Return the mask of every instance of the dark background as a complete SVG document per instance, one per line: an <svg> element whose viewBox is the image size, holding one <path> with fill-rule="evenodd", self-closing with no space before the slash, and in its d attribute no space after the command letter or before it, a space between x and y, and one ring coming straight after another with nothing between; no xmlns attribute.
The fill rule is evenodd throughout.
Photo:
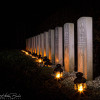
<svg viewBox="0 0 100 100"><path fill-rule="evenodd" d="M90 1L86 0L82 1L83 0L78 1L74 0L69 0L71 1L66 0L66 2L62 2L58 1L54 2L55 1L41 1L23 2L9 2L3 5L1 11L1 31L0 42L1 48L15 48L20 49L25 48L25 39L30 37L44 32L45 31L47 31L52 28L53 29L57 26L62 26L67 22L71 22L75 24L75 35L77 32L77 19L83 16L89 16L93 17L93 21L97 22L99 26L100 24L100 9L99 2L94 2L91 0ZM77 38L76 36L75 38Z"/></svg>

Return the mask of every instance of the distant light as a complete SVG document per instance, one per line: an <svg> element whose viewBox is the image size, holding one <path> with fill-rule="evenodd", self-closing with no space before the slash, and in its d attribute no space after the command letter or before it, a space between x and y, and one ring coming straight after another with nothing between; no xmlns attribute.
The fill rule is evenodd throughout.
<svg viewBox="0 0 100 100"><path fill-rule="evenodd" d="M38 59L38 62L41 63L42 63L42 59Z"/></svg>

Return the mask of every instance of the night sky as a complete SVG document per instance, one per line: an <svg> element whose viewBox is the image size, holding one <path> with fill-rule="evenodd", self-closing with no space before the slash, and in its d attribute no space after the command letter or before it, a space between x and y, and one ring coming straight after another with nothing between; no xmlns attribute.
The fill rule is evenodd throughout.
<svg viewBox="0 0 100 100"><path fill-rule="evenodd" d="M44 1L30 2L16 2L6 6L7 5L3 6L7 8L4 10L2 10L2 17L1 22L2 20L1 27L2 25L1 30L2 37L1 35L0 40L1 48L16 48L20 49L21 48L25 48L25 39L29 37L34 36L38 34L45 32L43 31L47 31L51 28L55 28L57 26L64 26L62 25L66 22L71 22L76 23L78 18L84 16L91 16L100 17L100 9L99 2L92 2L92 0L88 1L87 0L85 1L76 2L76 0L69 0L71 1L66 0L66 2L61 2L57 1L57 2L52 1L48 1L42 2Z"/></svg>

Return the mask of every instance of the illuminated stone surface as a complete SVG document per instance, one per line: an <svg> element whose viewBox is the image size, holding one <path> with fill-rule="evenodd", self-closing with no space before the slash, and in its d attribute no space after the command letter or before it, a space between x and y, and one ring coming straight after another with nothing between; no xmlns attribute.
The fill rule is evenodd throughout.
<svg viewBox="0 0 100 100"><path fill-rule="evenodd" d="M30 51L32 54L32 36L30 39Z"/></svg>
<svg viewBox="0 0 100 100"><path fill-rule="evenodd" d="M28 50L28 39L26 39L26 50Z"/></svg>
<svg viewBox="0 0 100 100"><path fill-rule="evenodd" d="M44 31L44 56L46 56L46 33Z"/></svg>
<svg viewBox="0 0 100 100"><path fill-rule="evenodd" d="M29 37L27 40L27 50L29 50Z"/></svg>
<svg viewBox="0 0 100 100"><path fill-rule="evenodd" d="M38 35L38 41L39 51L39 55L40 53L40 35Z"/></svg>
<svg viewBox="0 0 100 100"><path fill-rule="evenodd" d="M40 55L42 55L42 32L40 35Z"/></svg>
<svg viewBox="0 0 100 100"><path fill-rule="evenodd" d="M78 24L77 22L78 26L78 72L82 72L83 73L85 78L88 80L92 80L93 76L93 59L92 61L93 57L93 49L92 44L93 46L92 41L93 43L92 38L92 17L82 17L78 19Z"/></svg>
<svg viewBox="0 0 100 100"><path fill-rule="evenodd" d="M74 70L74 24L72 23L67 23L65 24L64 25L64 63L65 71L69 72L73 72Z"/></svg>
<svg viewBox="0 0 100 100"><path fill-rule="evenodd" d="M44 56L47 56L47 59L49 57L49 53L48 46L49 48L48 43L48 32L44 32Z"/></svg>
<svg viewBox="0 0 100 100"><path fill-rule="evenodd" d="M28 51L31 51L31 41L29 37L28 40Z"/></svg>
<svg viewBox="0 0 100 100"><path fill-rule="evenodd" d="M41 40L40 45L40 54L43 58L44 56L44 34L42 34L44 33L40 34L40 42Z"/></svg>
<svg viewBox="0 0 100 100"><path fill-rule="evenodd" d="M41 54L40 53L40 35L38 35L37 38L37 55Z"/></svg>
<svg viewBox="0 0 100 100"><path fill-rule="evenodd" d="M49 45L48 43L49 49L49 58L54 65L54 59L55 61L54 56L54 30L49 30L48 39L49 43L48 41Z"/></svg>
<svg viewBox="0 0 100 100"><path fill-rule="evenodd" d="M35 37L33 37L33 51L35 54Z"/></svg>
<svg viewBox="0 0 100 100"><path fill-rule="evenodd" d="M32 54L34 51L33 52L34 48L33 50L34 45L34 38L32 36Z"/></svg>
<svg viewBox="0 0 100 100"><path fill-rule="evenodd" d="M59 64L63 65L63 38L62 27L57 27L56 26L54 35L55 41L55 45L54 43L55 47L55 64Z"/></svg>
<svg viewBox="0 0 100 100"><path fill-rule="evenodd" d="M27 39L27 50L29 50L29 39Z"/></svg>
<svg viewBox="0 0 100 100"><path fill-rule="evenodd" d="M37 36L35 36L35 53L37 53Z"/></svg>

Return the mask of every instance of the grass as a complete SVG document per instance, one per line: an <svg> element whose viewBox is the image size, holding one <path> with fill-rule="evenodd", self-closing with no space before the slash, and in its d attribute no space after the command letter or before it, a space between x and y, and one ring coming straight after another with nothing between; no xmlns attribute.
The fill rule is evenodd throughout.
<svg viewBox="0 0 100 100"><path fill-rule="evenodd" d="M99 92L100 90L96 91L88 89L84 92L85 93L80 95L74 91L73 86L69 84L71 86L64 85L63 82L64 81L68 83L69 82L67 78L62 81L58 82L51 74L53 73L53 68L47 67L39 67L37 63L36 64L35 59L33 59L29 56L27 56L19 50L0 50L0 95L8 93L16 93L21 95L21 99L24 100L24 99L26 100L31 99L38 100L42 99L47 100L83 100L99 100L100 97Z"/></svg>
<svg viewBox="0 0 100 100"><path fill-rule="evenodd" d="M0 53L0 94L11 93L17 93L21 95L21 99L33 99L35 98L36 100L40 99L49 100L68 100L67 94L66 96L62 91L63 88L60 83L51 76L53 69L52 68L44 67L39 67L37 63L36 64L35 59L33 59L30 57L25 55L25 54L18 50L1 50Z"/></svg>

